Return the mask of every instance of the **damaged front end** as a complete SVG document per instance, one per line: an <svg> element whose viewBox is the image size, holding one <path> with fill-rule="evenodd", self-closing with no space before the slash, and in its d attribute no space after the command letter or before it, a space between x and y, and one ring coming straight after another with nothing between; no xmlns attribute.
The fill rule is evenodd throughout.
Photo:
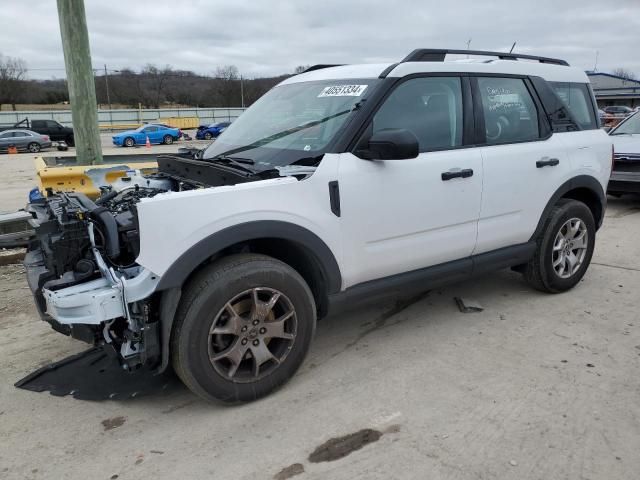
<svg viewBox="0 0 640 480"><path fill-rule="evenodd" d="M169 328L180 294L171 290L157 292L160 276L136 262L140 252L140 237L137 204L157 195L178 195L184 191L257 181L282 176L306 177L313 172L313 167L296 165L260 171L249 164L230 159L204 160L193 154L158 157L158 172L146 176L134 170L113 184L101 187L102 194L95 202L82 193L47 192L47 197L35 200L27 207L33 218L30 222L35 231L35 239L31 241L25 261L28 281L41 317L57 331L92 344L112 347L124 368L131 371L142 366L163 370L168 364L168 346Z"/></svg>
<svg viewBox="0 0 640 480"><path fill-rule="evenodd" d="M112 209L95 203L82 193L60 193L30 204L36 238L31 242L25 261L28 283L33 293L40 315L57 331L96 345L108 344L118 352L124 366L132 370L142 365L155 366L160 359L158 319L154 307L154 292L159 280L156 275L135 263L139 245L135 204L111 204ZM137 195L152 195L152 191L143 192L136 186Z"/></svg>
<svg viewBox="0 0 640 480"><path fill-rule="evenodd" d="M178 156L167 156L158 158L159 172L146 176L135 170L113 184L101 187L102 194L95 202L82 193L48 192L48 197L38 199L29 204L28 210L33 217L30 222L35 231L35 238L31 241L25 260L27 279L41 317L57 331L92 344L113 347L124 368L131 370L144 365L151 368L168 364L162 357L160 322L161 298L156 288L160 280L159 276L135 262L140 248L138 216L136 205L142 200L162 193L189 190L250 180L244 171L241 175L227 169L210 171L211 164L197 170L201 177L205 171L208 178L189 178L189 168L195 160Z"/></svg>

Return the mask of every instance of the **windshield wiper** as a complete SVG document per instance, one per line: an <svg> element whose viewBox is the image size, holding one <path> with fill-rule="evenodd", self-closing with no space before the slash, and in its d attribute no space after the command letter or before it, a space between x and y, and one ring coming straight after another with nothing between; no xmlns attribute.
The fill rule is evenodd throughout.
<svg viewBox="0 0 640 480"><path fill-rule="evenodd" d="M215 159L220 158L230 158L229 155L249 150L268 144L292 134L311 128L340 116L350 113L353 109L351 107L350 109L339 112L335 114L288 129L271 135L255 141L248 145L236 148L223 153L213 158Z"/></svg>
<svg viewBox="0 0 640 480"><path fill-rule="evenodd" d="M257 173L251 169L246 167L245 165L252 165L255 163L253 160L244 158L236 157L230 157L224 154L211 158L202 160L213 163L221 163L227 165L232 166L238 169L251 173Z"/></svg>

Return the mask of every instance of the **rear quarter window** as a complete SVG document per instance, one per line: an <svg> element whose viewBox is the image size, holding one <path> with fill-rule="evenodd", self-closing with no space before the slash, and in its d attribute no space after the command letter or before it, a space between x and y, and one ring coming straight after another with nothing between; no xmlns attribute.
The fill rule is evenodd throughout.
<svg viewBox="0 0 640 480"><path fill-rule="evenodd" d="M587 84L562 82L550 82L551 86L563 103L571 113L573 117L582 130L595 129L599 128L598 121L596 118L593 106L591 92Z"/></svg>

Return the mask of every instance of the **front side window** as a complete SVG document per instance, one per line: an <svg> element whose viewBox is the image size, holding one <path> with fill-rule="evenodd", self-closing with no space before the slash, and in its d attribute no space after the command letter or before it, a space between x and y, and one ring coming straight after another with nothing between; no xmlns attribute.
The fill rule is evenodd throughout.
<svg viewBox="0 0 640 480"><path fill-rule="evenodd" d="M154 132L158 131L158 127L147 127L145 130L145 132Z"/></svg>
<svg viewBox="0 0 640 480"><path fill-rule="evenodd" d="M598 129L598 124L591 103L591 92L586 84L562 82L551 82L551 86L583 130L588 129Z"/></svg>
<svg viewBox="0 0 640 480"><path fill-rule="evenodd" d="M430 77L411 79L400 84L390 95L374 116L369 134L388 129L404 129L413 133L418 140L420 152L452 148L462 145L463 123L461 79L456 77Z"/></svg>
<svg viewBox="0 0 640 480"><path fill-rule="evenodd" d="M523 80L516 78L482 77L477 80L483 108L487 144L502 144L537 140L539 136L538 112L534 102Z"/></svg>

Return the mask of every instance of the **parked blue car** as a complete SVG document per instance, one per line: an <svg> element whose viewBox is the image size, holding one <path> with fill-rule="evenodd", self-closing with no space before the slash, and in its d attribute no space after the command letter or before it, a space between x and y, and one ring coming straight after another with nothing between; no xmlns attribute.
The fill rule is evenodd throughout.
<svg viewBox="0 0 640 480"><path fill-rule="evenodd" d="M196 139L205 140L209 140L218 137L232 122L219 122L208 125L203 125L199 126L196 135Z"/></svg>
<svg viewBox="0 0 640 480"><path fill-rule="evenodd" d="M151 144L164 144L168 145L179 139L182 135L180 129L158 124L148 124L142 126L135 130L130 130L116 134L112 138L114 145L119 146L131 147L137 145L145 145L148 137Z"/></svg>

